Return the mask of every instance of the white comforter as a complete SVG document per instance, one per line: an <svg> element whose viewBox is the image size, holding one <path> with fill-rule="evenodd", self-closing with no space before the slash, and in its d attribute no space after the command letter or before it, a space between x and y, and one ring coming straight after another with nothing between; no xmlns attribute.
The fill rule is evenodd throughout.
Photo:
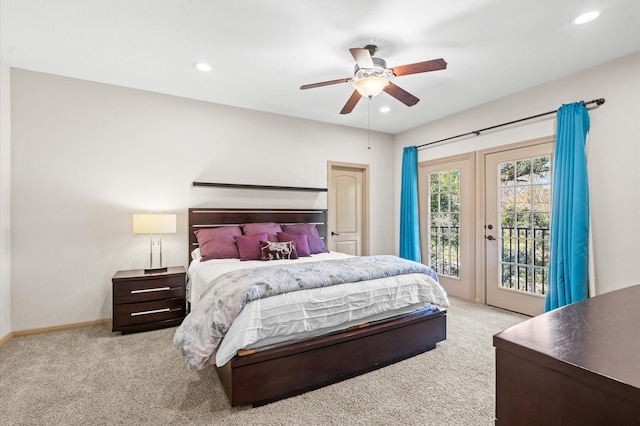
<svg viewBox="0 0 640 426"><path fill-rule="evenodd" d="M293 292L248 302L227 332L215 355L215 364L221 366L233 358L239 349L260 347L285 341L312 337L343 329L350 326L381 319L416 310L432 303L448 307L446 294L440 285L430 277L423 274L407 274L397 276ZM240 261L236 259L211 260L206 262L193 261L189 267L188 280L188 296L194 310L212 281L220 275L234 270L295 262L309 262L350 257L345 254L331 252L298 259L266 262L258 261Z"/></svg>

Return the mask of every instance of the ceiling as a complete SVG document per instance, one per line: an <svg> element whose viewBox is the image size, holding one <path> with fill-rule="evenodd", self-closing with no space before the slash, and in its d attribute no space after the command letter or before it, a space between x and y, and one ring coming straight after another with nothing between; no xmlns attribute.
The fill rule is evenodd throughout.
<svg viewBox="0 0 640 426"><path fill-rule="evenodd" d="M434 120L640 50L640 1L636 0L393 0L253 0L231 1L203 0L0 0L0 52L3 62L13 67L140 89L255 110L395 134ZM350 82L300 91L300 85L354 76L354 61L348 49L374 43L379 49L375 56L386 59L389 68L442 57L449 63L446 70L396 77L393 82L422 100L410 108L383 92L371 100L361 99L351 114L338 114L353 91ZM569 23L576 15L592 9L601 9L602 17L591 23L577 27ZM214 69L206 74L194 69L194 62L208 62ZM390 106L390 112L380 113L381 106Z"/></svg>

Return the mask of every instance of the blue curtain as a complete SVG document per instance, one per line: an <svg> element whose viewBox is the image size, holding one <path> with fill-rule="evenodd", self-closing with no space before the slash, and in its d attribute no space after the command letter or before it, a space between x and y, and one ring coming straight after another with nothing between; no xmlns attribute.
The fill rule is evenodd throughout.
<svg viewBox="0 0 640 426"><path fill-rule="evenodd" d="M399 256L406 259L421 262L420 244L417 178L417 150L415 146L405 147L403 151L402 170L401 196L400 205L400 245Z"/></svg>
<svg viewBox="0 0 640 426"><path fill-rule="evenodd" d="M550 229L550 261L548 275L548 292L546 296L545 309L547 311L588 298L588 250L589 228L589 198L585 149L586 135L589 128L589 115L582 102L569 104L563 104L557 113L557 125L552 184L552 205Z"/></svg>

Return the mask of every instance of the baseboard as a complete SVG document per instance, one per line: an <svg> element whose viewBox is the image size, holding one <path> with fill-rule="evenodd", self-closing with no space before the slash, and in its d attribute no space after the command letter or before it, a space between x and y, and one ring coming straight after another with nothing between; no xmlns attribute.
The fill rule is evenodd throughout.
<svg viewBox="0 0 640 426"><path fill-rule="evenodd" d="M95 326L106 325L111 323L111 318L102 319L77 323L67 324L49 327L44 327L13 331L0 339L0 347L14 337L23 337L33 335L55 332L80 328Z"/></svg>
<svg viewBox="0 0 640 426"><path fill-rule="evenodd" d="M0 339L0 347L10 340L13 336L13 334L14 333L10 332L1 338Z"/></svg>

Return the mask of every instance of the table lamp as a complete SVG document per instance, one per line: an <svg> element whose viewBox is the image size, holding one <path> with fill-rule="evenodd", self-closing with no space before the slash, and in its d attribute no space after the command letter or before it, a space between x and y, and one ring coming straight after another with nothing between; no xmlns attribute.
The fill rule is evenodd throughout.
<svg viewBox="0 0 640 426"><path fill-rule="evenodd" d="M150 234L150 260L149 267L144 270L145 273L151 273L166 272L168 267L163 267L162 256L162 234L176 232L176 214L156 214L149 213L145 214L133 214L133 234ZM159 234L159 267L153 268L153 234Z"/></svg>

